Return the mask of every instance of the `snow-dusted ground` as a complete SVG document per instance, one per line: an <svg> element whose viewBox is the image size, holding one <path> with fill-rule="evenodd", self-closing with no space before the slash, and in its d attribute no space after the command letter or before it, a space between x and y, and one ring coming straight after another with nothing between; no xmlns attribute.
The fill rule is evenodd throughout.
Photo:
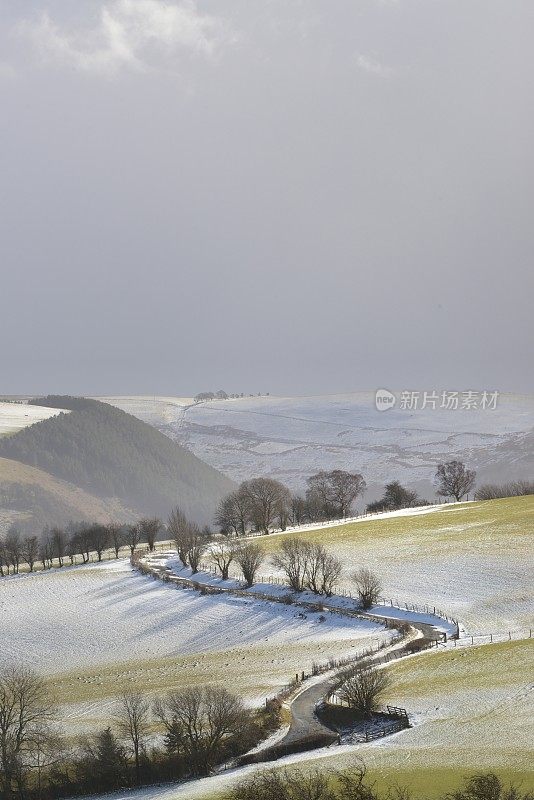
<svg viewBox="0 0 534 800"><path fill-rule="evenodd" d="M0 436L16 432L35 423L62 413L62 409L56 409L24 404L0 402Z"/></svg>
<svg viewBox="0 0 534 800"><path fill-rule="evenodd" d="M390 775L393 783L396 779L395 771L455 767L462 773L487 769L527 770L531 768L534 727L534 684L529 670L534 654L534 642L515 642L510 646L476 647L464 652L430 653L411 657L390 667L393 680L389 700L408 708L413 727L392 736L366 744L333 746L280 759L271 767L280 768L295 766L324 770L352 768L355 758L363 758L372 779L379 774ZM171 786L151 787L142 790L119 792L109 796L110 800L209 800L228 790L236 782L265 765L223 772L210 778Z"/></svg>
<svg viewBox="0 0 534 800"><path fill-rule="evenodd" d="M64 707L62 716L71 731L80 731L83 724L96 724L107 716L117 694L132 684L152 694L175 686L224 680L231 673L233 684L251 701L260 702L290 680L298 670L310 670L313 661L355 654L355 646L362 649L390 637L391 633L378 624L331 614L301 613L301 609L279 603L227 596L203 596L192 590L178 590L133 571L127 560L122 560L0 580L0 613L2 624L0 663L23 662L49 677Z"/></svg>
<svg viewBox="0 0 534 800"><path fill-rule="evenodd" d="M94 399L109 403L157 427L162 423L174 425L178 424L182 418L184 409L195 404L192 397L152 396L112 396L101 397L95 396Z"/></svg>
<svg viewBox="0 0 534 800"><path fill-rule="evenodd" d="M327 614L324 622L318 622L318 614L308 614L306 619L299 617L294 607L277 603L261 602L230 596L201 596L195 591L179 591L137 574L126 560L0 580L0 611L2 615L2 660L20 659L47 674L132 660L187 655L265 644L277 648L296 641L324 643L346 641L348 650L353 640L380 635L382 628L373 624Z"/></svg>
<svg viewBox="0 0 534 800"><path fill-rule="evenodd" d="M254 397L194 404L187 398L151 397L118 397L102 398L150 423L188 447L200 458L239 481L258 474L274 476L294 487L302 488L305 477L321 469L343 468L362 472L368 484L376 486L397 478L421 487L431 497L431 483L438 461L460 454L487 477L529 477L533 464L532 432L534 416L534 396L500 395L496 409L449 410L428 408L409 412L398 407L385 412L376 411L373 393L360 393L306 397Z"/></svg>
<svg viewBox="0 0 534 800"><path fill-rule="evenodd" d="M306 525L294 530L324 544L341 559L345 571L338 584L348 592L354 589L349 576L364 564L381 576L384 600L405 610L413 606L436 608L460 622L464 632L471 635L512 633L520 635L533 626L532 597L534 590L534 575L531 568L533 504L531 498L524 497L511 501L497 501L497 507L490 503L456 503L390 512L321 527ZM281 532L254 539L272 553L278 545ZM267 558L259 571L262 576L282 576ZM385 526L386 521L403 521L402 530ZM513 504L509 515L499 506L500 502ZM240 579L239 569L232 564L229 574Z"/></svg>
<svg viewBox="0 0 534 800"><path fill-rule="evenodd" d="M148 566L165 568L174 575L187 580L193 580L202 585L217 587L229 590L242 590L244 585L242 580L237 577L222 580L220 576L202 569L193 575L190 569L183 566L175 551L168 551L142 559ZM456 633L457 627L453 621L442 618L431 610L419 611L387 605L377 605L368 610L368 614L393 620L422 623L433 626L439 632L446 633L449 638ZM318 596L309 591L305 591L293 596L296 603L319 603L326 609L339 609L349 611L359 611L359 606L356 600L349 597L336 594L329 597ZM245 593L266 595L279 600L288 595L288 586L284 583L271 583L258 581L249 589L245 589Z"/></svg>
<svg viewBox="0 0 534 800"><path fill-rule="evenodd" d="M332 528L350 525L354 523L382 520L400 517L416 517L429 514L438 511L444 511L451 510L460 506L464 506L472 500L461 503L437 503L435 504L375 513L364 513L351 517L347 517L337 520L330 520L322 522L305 523L300 525L288 525L285 530L277 529L270 531L269 535L269 539L278 535L285 535L292 532L299 533L310 531L317 531L326 528ZM263 534L254 534L257 536L263 536Z"/></svg>
<svg viewBox="0 0 534 800"><path fill-rule="evenodd" d="M364 564L378 574L383 582L383 596L397 605L413 604L435 606L462 623L467 633L523 632L533 626L532 597L534 590L534 575L531 568L532 554L532 520L534 516L533 498L524 497L511 501L497 501L497 505L478 503L453 504L390 513L335 526L316 529L302 529L305 536L321 542L338 556L344 565L344 576L339 582L349 590L351 586L350 574ZM257 541L274 551L279 536L275 535ZM509 516L498 504L507 502L512 503ZM268 571L276 575L276 570L269 565Z"/></svg>

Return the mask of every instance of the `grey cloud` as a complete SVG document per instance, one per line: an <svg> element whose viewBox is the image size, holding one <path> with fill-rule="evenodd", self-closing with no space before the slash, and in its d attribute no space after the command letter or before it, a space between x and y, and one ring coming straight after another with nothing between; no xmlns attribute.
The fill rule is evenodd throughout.
<svg viewBox="0 0 534 800"><path fill-rule="evenodd" d="M155 393L184 395L208 388L279 393L331 392L378 387L534 390L531 369L534 229L533 108L534 53L530 40L531 0L491 0L381 3L374 0L198 0L196 5L170 2L142 7L190 17L189 33L168 23L135 26L124 10L142 5L108 0L5 0L0 36L4 62L16 70L16 80L0 80L1 124L0 264L2 300L0 370L3 392ZM124 52L102 23L105 9L127 34ZM54 44L43 61L31 55L42 52L42 19ZM11 33L24 21L32 21L37 40ZM393 73L380 75L380 64Z"/></svg>
<svg viewBox="0 0 534 800"><path fill-rule="evenodd" d="M228 26L215 16L200 13L195 2L170 4L161 0L109 0L98 9L96 21L67 25L56 22L47 11L19 22L17 29L20 34L28 39L43 57L83 71L105 74L114 74L123 69L142 71L170 61L181 51L211 57L222 44L230 41L232 37Z"/></svg>

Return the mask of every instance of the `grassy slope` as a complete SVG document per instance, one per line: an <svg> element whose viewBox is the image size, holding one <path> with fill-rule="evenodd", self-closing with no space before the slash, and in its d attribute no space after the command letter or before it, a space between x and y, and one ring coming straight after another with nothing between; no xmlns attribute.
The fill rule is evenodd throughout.
<svg viewBox="0 0 534 800"><path fill-rule="evenodd" d="M526 785L534 786L534 717L533 698L534 639L477 647L460 651L429 653L411 658L390 667L392 683L386 700L407 707L415 722L414 728L381 743L363 746L359 751L369 770L382 786L395 781L411 784L415 790L435 796L455 786L467 772L492 769L506 776L525 781ZM350 764L350 756L335 757L336 765ZM333 764L330 759L309 762L315 766Z"/></svg>
<svg viewBox="0 0 534 800"><path fill-rule="evenodd" d="M335 748L317 758L311 754L300 766L303 770L349 769L357 759L363 759L370 779L382 790L397 784L411 787L413 798L436 798L459 787L465 775L478 771L494 771L505 781L517 781L525 789L534 790L534 720L533 697L534 639L477 647L460 651L432 652L406 659L389 668L392 684L386 701L407 706L415 724L413 728L383 741L361 746L351 752ZM217 791L202 795L202 800L214 800L225 796ZM176 800L186 797L177 790ZM171 792L164 800L172 800Z"/></svg>
<svg viewBox="0 0 534 800"><path fill-rule="evenodd" d="M394 547L400 544L405 547L411 544L424 545L429 554L440 554L443 546L449 547L452 553L469 549L472 542L478 543L492 539L512 536L519 539L532 534L534 523L534 495L489 501L454 504L422 514L363 519L356 522L306 531L303 536L337 548L379 544ZM391 550L391 557L402 564L407 551ZM261 540L270 550L277 546L278 536Z"/></svg>
<svg viewBox="0 0 534 800"><path fill-rule="evenodd" d="M32 529L39 528L46 524L60 524L72 519L80 520L91 519L102 521L109 521L113 519L133 520L135 515L117 500L105 500L92 495L72 484L57 478L42 470L8 459L0 458L0 501L2 508L0 512L0 529L15 521L22 526L31 525Z"/></svg>
<svg viewBox="0 0 534 800"><path fill-rule="evenodd" d="M350 583L350 572L364 563L383 577L385 596L415 602L434 604L447 610L466 624L472 632L491 632L528 629L532 624L531 598L533 586L532 570L528 568L532 555L534 524L534 495L476 503L455 504L425 514L365 520L345 525L322 528L297 534L304 538L321 542L342 557L346 566L344 583ZM261 544L272 553L280 544L282 537L278 535L261 539Z"/></svg>
<svg viewBox="0 0 534 800"><path fill-rule="evenodd" d="M107 404L92 400L59 396L39 399L38 404L70 409L70 413L47 419L0 440L0 455L43 469L61 479L69 481L100 497L118 497L125 504L144 514L155 514L165 517L178 502L187 514L203 523L211 522L217 501L234 487L230 480L198 459L190 452L145 423Z"/></svg>
<svg viewBox="0 0 534 800"><path fill-rule="evenodd" d="M534 736L528 679L532 672L533 642L514 642L497 645L418 656L392 666L393 684L389 699L408 708L417 724L413 729L381 742L358 748L357 755L363 756L373 777L382 787L396 781L412 784L415 795L433 797L458 786L464 774L478 768L494 768L505 777L523 778L525 787L534 784L531 753L527 749ZM471 584L470 608L485 602L485 595L476 594L484 584L498 584L503 575L522 576L524 568L528 577L529 553L534 499L527 497L456 506L419 516L371 520L302 534L308 538L324 541L330 548L342 553L352 565L377 557L393 585L407 574L412 588L423 584L426 602L441 592L440 582L454 580L456 562L460 559L464 570L470 559L477 568L477 581ZM251 672L248 652L231 659L222 652L204 657L165 658L116 664L109 668L66 674L54 681L59 699L67 703L82 700L90 704L103 695L111 701L117 685L125 680L134 685L158 688L194 682L201 673L215 680L232 674L232 683L249 692L258 677L257 689L263 690L261 675L265 673L265 654L261 653ZM355 754L331 751L327 757L312 758L304 763L322 768L349 766ZM491 582L480 575L479 562L481 554L492 561ZM282 667L283 672L302 652L297 642ZM279 535L261 540L272 551L280 542ZM95 709L95 719L101 717L101 710ZM177 790L176 797L188 796Z"/></svg>
<svg viewBox="0 0 534 800"><path fill-rule="evenodd" d="M388 701L407 706L419 725L396 737L358 748L356 755L364 758L372 778L382 790L395 783L411 785L414 796L434 798L459 787L465 774L480 769L493 769L505 780L519 780L525 789L534 789L534 724L532 678L534 663L534 639L414 657L391 667L393 682ZM435 599L483 630L486 625L531 625L531 610L528 600L532 593L531 557L534 510L534 497L525 497L458 505L424 515L371 520L307 532L298 535L321 542L342 555L351 568L365 562L382 573L387 589L417 601ZM355 754L336 754L304 762L307 768L349 768ZM280 536L262 539L262 543L270 553L279 546ZM455 597L459 589L464 591L464 597ZM221 794L205 794L211 800Z"/></svg>

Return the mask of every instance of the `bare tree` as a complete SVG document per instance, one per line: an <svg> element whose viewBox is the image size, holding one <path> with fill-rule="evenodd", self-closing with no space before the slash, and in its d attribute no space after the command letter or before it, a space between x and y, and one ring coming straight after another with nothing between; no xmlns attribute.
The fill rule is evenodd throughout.
<svg viewBox="0 0 534 800"><path fill-rule="evenodd" d="M245 534L249 518L248 508L249 501L247 496L235 491L226 496L219 502L215 516L214 521L224 535L229 535L232 533L236 536Z"/></svg>
<svg viewBox="0 0 534 800"><path fill-rule="evenodd" d="M0 780L1 796L7 799L20 794L22 773L29 767L28 763L38 732L42 737L46 724L54 720L54 712L47 695L44 682L29 668L13 666L0 669Z"/></svg>
<svg viewBox="0 0 534 800"><path fill-rule="evenodd" d="M187 555L190 535L190 524L185 515L178 506L171 511L167 525L168 530L174 541L180 559L185 567L188 565Z"/></svg>
<svg viewBox="0 0 534 800"><path fill-rule="evenodd" d="M225 542L221 542L212 546L210 550L210 556L218 568L221 573L222 580L227 580L229 576L229 569L236 556L237 552L236 548Z"/></svg>
<svg viewBox="0 0 534 800"><path fill-rule="evenodd" d="M289 537L282 542L279 552L272 557L272 562L275 567L283 571L292 590L296 592L302 592L305 587L306 575L309 557L309 543L306 541L297 537Z"/></svg>
<svg viewBox="0 0 534 800"><path fill-rule="evenodd" d="M237 535L245 535L248 527L251 523L251 516L252 508L250 495L247 493L242 484L238 489L230 495L232 504L232 509L233 516L236 522L237 530Z"/></svg>
<svg viewBox="0 0 534 800"><path fill-rule="evenodd" d="M242 484L240 490L248 497L250 504L250 519L259 531L267 535L275 520L287 519L291 502L291 495L288 489L278 481L266 478L255 478Z"/></svg>
<svg viewBox="0 0 534 800"><path fill-rule="evenodd" d="M359 757L348 771L336 771L335 775L339 786L339 798L336 800L380 800L373 788L374 784L369 784L366 779L367 770L364 762ZM396 789L390 789L384 800L410 800L411 795L399 794Z"/></svg>
<svg viewBox="0 0 534 800"><path fill-rule="evenodd" d="M178 553L180 559L184 566L190 566L193 573L197 572L201 558L206 548L208 541L208 536L204 535L197 524L189 521L180 509L177 506L171 513L169 518L167 527L174 540Z"/></svg>
<svg viewBox="0 0 534 800"><path fill-rule="evenodd" d="M447 497L451 496L460 501L469 492L474 488L476 477L476 472L472 470L467 469L464 463L457 460L453 460L438 465L435 476L435 482L438 495Z"/></svg>
<svg viewBox="0 0 534 800"><path fill-rule="evenodd" d="M125 532L125 538L126 542L130 549L131 554L132 556L135 550L141 541L141 532L140 527L138 523L134 523L127 526Z"/></svg>
<svg viewBox="0 0 534 800"><path fill-rule="evenodd" d="M5 577L5 571L9 572L9 564L5 547L5 543L2 537L0 537L0 577Z"/></svg>
<svg viewBox="0 0 534 800"><path fill-rule="evenodd" d="M294 525L302 525L307 519L307 502L305 498L299 495L293 495L291 499L290 516L291 523Z"/></svg>
<svg viewBox="0 0 534 800"><path fill-rule="evenodd" d="M534 800L534 793L528 790L524 793L516 784L505 785L495 773L489 772L485 773L476 773L464 779L464 786L450 794L446 795L446 800Z"/></svg>
<svg viewBox="0 0 534 800"><path fill-rule="evenodd" d="M190 524L187 551L187 560L194 575L198 570L202 556L205 551L207 545L207 541L200 529L195 523Z"/></svg>
<svg viewBox="0 0 534 800"><path fill-rule="evenodd" d="M304 581L304 586L317 594L324 594L328 596L332 595L334 587L342 572L342 565L340 560L335 556L327 551L324 546L318 543L306 542L308 550L306 562Z"/></svg>
<svg viewBox="0 0 534 800"><path fill-rule="evenodd" d="M273 558L273 565L284 572L290 586L294 591L299 592L308 589L316 594L332 595L334 587L342 572L342 565L339 559L327 551L323 545L296 537L290 537L283 542L278 553Z"/></svg>
<svg viewBox="0 0 534 800"><path fill-rule="evenodd" d="M353 709L360 712L369 717L378 709L381 697L390 684L390 678L386 671L372 666L357 666L346 671L342 677L342 685L337 691L338 696L347 703Z"/></svg>
<svg viewBox="0 0 534 800"><path fill-rule="evenodd" d="M77 536L83 563L88 563L90 559L90 555L93 544L93 527L89 524L85 523L80 526Z"/></svg>
<svg viewBox="0 0 534 800"><path fill-rule="evenodd" d="M136 784L140 784L140 776L141 756L144 750L146 741L150 726L150 704L146 698L138 692L127 692L122 695L116 716L119 732L128 739L133 753L135 766Z"/></svg>
<svg viewBox="0 0 534 800"><path fill-rule="evenodd" d="M99 523L94 523L90 529L90 538L91 548L96 552L98 561L101 562L103 554L109 545L109 534L107 526Z"/></svg>
<svg viewBox="0 0 534 800"><path fill-rule="evenodd" d="M53 546L51 532L49 528L45 527L41 534L39 542L39 559L43 566L43 570L47 568L50 569L53 564Z"/></svg>
<svg viewBox="0 0 534 800"><path fill-rule="evenodd" d="M110 522L107 526L109 542L114 551L116 560L118 559L120 550L125 541L124 530L123 526L116 522Z"/></svg>
<svg viewBox="0 0 534 800"><path fill-rule="evenodd" d="M324 499L317 490L308 488L306 492L305 499L306 506L305 509L305 517L309 522L314 522L326 519L331 519L335 517L336 513L334 507L325 502Z"/></svg>
<svg viewBox="0 0 534 800"><path fill-rule="evenodd" d="M34 565L37 560L39 551L39 541L36 535L26 535L22 541L21 554L23 559L28 565L29 571L33 573Z"/></svg>
<svg viewBox="0 0 534 800"><path fill-rule="evenodd" d="M60 764L65 762L65 747L61 736L50 722L45 721L37 725L28 745L28 765L34 776L38 799L43 798L43 778L53 768L58 768Z"/></svg>
<svg viewBox="0 0 534 800"><path fill-rule="evenodd" d="M155 517L153 518L145 518L140 520L139 524L141 531L141 535L147 543L151 553L154 549L157 536L163 525L163 524L159 518Z"/></svg>
<svg viewBox="0 0 534 800"><path fill-rule="evenodd" d="M235 558L241 569L244 578L249 588L253 585L256 575L265 557L265 553L262 547L258 544L252 542L248 542L241 545L236 551Z"/></svg>
<svg viewBox="0 0 534 800"><path fill-rule="evenodd" d="M13 574L18 574L20 563L22 556L22 541L20 529L14 524L9 527L4 543L4 547L8 562L12 566Z"/></svg>
<svg viewBox="0 0 534 800"><path fill-rule="evenodd" d="M428 505L428 502L418 497L416 492L408 489L402 486L399 481L395 481L388 483L385 487L384 496L378 500L368 504L366 510L370 513L394 510L422 505Z"/></svg>
<svg viewBox="0 0 534 800"><path fill-rule="evenodd" d="M66 552L67 539L64 529L57 527L53 527L50 532L53 557L57 559L59 567L63 567L64 559Z"/></svg>
<svg viewBox="0 0 534 800"><path fill-rule="evenodd" d="M319 497L325 509L333 509L335 514L342 518L348 515L356 498L365 491L366 484L361 474L348 472L343 470L334 470L330 472L322 471L308 478L307 482L310 491Z"/></svg>
<svg viewBox="0 0 534 800"><path fill-rule="evenodd" d="M171 693L165 700L155 703L155 714L163 724L167 732L166 740L168 748L184 755L194 775L207 775L221 759L225 746L232 740L243 739L250 725L251 714L244 706L241 699L224 688L216 687L192 687L179 692Z"/></svg>
<svg viewBox="0 0 534 800"><path fill-rule="evenodd" d="M245 535L248 527L252 521L252 506L251 497L242 484L238 490L230 494L231 508L231 512L236 528L237 535Z"/></svg>
<svg viewBox="0 0 534 800"><path fill-rule="evenodd" d="M382 588L381 580L372 572L367 568L361 568L353 574L353 579L363 609L369 609L378 602Z"/></svg>
<svg viewBox="0 0 534 800"><path fill-rule="evenodd" d="M76 561L76 557L80 551L79 546L78 535L74 533L75 534L71 534L67 540L67 545L65 549L65 554L70 562L73 567Z"/></svg>

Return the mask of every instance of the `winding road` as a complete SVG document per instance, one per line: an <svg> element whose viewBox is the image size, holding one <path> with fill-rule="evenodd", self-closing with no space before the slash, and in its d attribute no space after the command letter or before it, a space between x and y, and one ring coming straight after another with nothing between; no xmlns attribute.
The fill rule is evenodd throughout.
<svg viewBox="0 0 534 800"><path fill-rule="evenodd" d="M322 723L316 714L316 708L335 687L345 666L331 671L326 676L309 679L305 687L294 694L290 702L291 720L289 728L285 736L275 744L261 746L252 753L238 760L240 764L274 760L284 754L311 749L338 741L338 734ZM387 663L393 657L397 658L410 653L409 645L417 639L427 642L435 642L442 639L443 633L437 627L440 621L436 615L436 626L427 621L414 619L414 613L407 612L403 619L388 615L385 608L383 614L366 613L329 604L328 610L347 616L393 622L409 622L409 628L405 635L391 644L371 654L363 654L351 663L370 664L378 664ZM141 560L144 569L156 577L178 583L196 589L202 581L200 573L195 577L195 581L175 574L161 562L162 554L145 555ZM244 590L227 587L215 587L211 585L210 590L214 592L241 595ZM283 602L281 598L274 595L268 598L273 602ZM309 604L295 600L295 604L305 607ZM256 593L248 591L248 597L254 597Z"/></svg>

